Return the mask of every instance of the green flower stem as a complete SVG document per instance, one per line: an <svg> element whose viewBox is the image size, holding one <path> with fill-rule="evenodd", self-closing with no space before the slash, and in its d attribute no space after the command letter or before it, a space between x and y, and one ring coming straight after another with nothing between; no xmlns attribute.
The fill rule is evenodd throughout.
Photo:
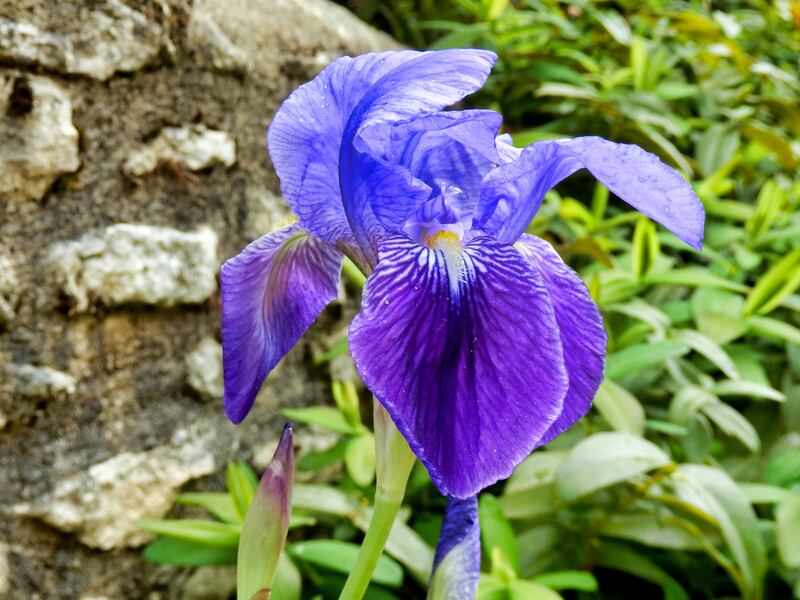
<svg viewBox="0 0 800 600"><path fill-rule="evenodd" d="M385 409L375 400L374 416L376 445L376 492L372 517L354 566L348 577L340 596L340 600L361 600L367 589L373 573L390 533L403 500L407 483L415 458L407 443L397 430Z"/></svg>

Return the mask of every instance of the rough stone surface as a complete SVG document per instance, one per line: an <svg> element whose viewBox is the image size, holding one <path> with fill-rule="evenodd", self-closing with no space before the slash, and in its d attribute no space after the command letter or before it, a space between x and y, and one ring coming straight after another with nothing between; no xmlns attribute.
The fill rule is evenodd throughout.
<svg viewBox="0 0 800 600"><path fill-rule="evenodd" d="M0 434L0 542L5 548L9 600L53 599L180 600L194 570L155 565L142 560L141 549L126 546L137 533L128 527L137 503L147 505L142 491L222 490L226 462L240 457L252 462L281 431L281 407L331 402L329 375L311 364L311 355L327 347L327 334L344 328L354 306L335 301L269 377L246 423L236 428L226 420L219 400L201 402L188 380L187 356L207 339L220 340L218 266L257 236L282 224L289 212L279 199L279 186L263 144L269 120L285 97L336 56L394 47L393 41L365 27L340 7L316 0L231 0L224 2L173 0L0 0L0 17L33 30L41 43L31 59L29 39L0 34L2 73L13 79L0 90L0 157L11 155L20 123L38 119L37 85L55 86L71 104L71 140L52 161L73 161L43 185L32 172L23 182L39 200L21 202L0 192L0 311L0 365L29 365L49 369L74 379L74 392L36 398L0 392L14 408ZM225 133L237 144L234 164L217 163L196 171L171 161L142 176L130 176L121 168L132 153L154 141L165 129L200 125ZM94 19L103 14L115 24L114 5L120 14L135 14L125 47ZM197 45L197 16L211 21L239 52L219 43L212 49ZM111 63L116 72L103 81L67 66L64 47L92 62L95 75L105 77ZM113 515L104 491L108 489L128 517ZM82 538L98 544L121 544L112 551L89 547ZM57 59L41 58L52 39ZM195 478L201 470L209 459L215 472ZM234 58L215 63L206 50ZM149 514L161 514L171 502L165 501ZM19 78L12 111L7 102ZM218 246L210 259L211 236L212 231ZM174 438L178 431L191 432L183 441ZM134 61L132 48L147 49ZM11 509L26 506L29 517ZM181 516L184 507L167 514ZM70 522L70 510L81 514Z"/></svg>
<svg viewBox="0 0 800 600"><path fill-rule="evenodd" d="M235 161L236 148L234 140L224 132L211 130L201 124L183 127L168 127L163 129L155 139L132 152L123 165L124 171L133 176L141 176L152 172L160 165L178 165L194 172L218 164L231 167Z"/></svg>
<svg viewBox="0 0 800 600"><path fill-rule="evenodd" d="M235 567L224 566L220 567L202 567L186 580L180 600L228 600L233 597L236 589L236 576Z"/></svg>
<svg viewBox="0 0 800 600"><path fill-rule="evenodd" d="M212 338L205 338L187 357L187 382L190 387L199 394L202 399L209 400L220 400L223 394L222 349L221 344Z"/></svg>
<svg viewBox="0 0 800 600"><path fill-rule="evenodd" d="M9 553L7 546L4 544L0 544L0 597L4 597L10 590L10 583L9 578L10 572L9 561L8 557Z"/></svg>
<svg viewBox="0 0 800 600"><path fill-rule="evenodd" d="M15 271L10 259L0 254L0 332L9 323L13 320L16 310L18 299L18 282Z"/></svg>
<svg viewBox="0 0 800 600"><path fill-rule="evenodd" d="M68 95L61 85L47 78L30 76L20 72L10 71L0 71L0 113L6 116L0 122L0 201L4 198L14 201L38 200L47 192L60 175L76 171L80 165L78 153L78 132L72 121L72 106Z"/></svg>
<svg viewBox="0 0 800 600"><path fill-rule="evenodd" d="M76 382L74 378L67 374L48 367L42 367L25 364L0 364L0 430L10 422L35 414L37 410L45 408L47 403L53 400L62 400L73 396L76 391Z"/></svg>
<svg viewBox="0 0 800 600"><path fill-rule="evenodd" d="M194 431L180 430L175 435L172 444L158 447L144 452L125 452L91 466L86 470L68 476L55 483L53 491L31 503L21 503L14 507L15 514L39 518L59 530L76 534L83 543L91 547L107 550L124 547L137 547L153 537L136 526L138 520L148 518L161 518L169 511L180 487L192 479L210 474L215 468L214 457L208 452L205 440Z"/></svg>
<svg viewBox="0 0 800 600"><path fill-rule="evenodd" d="M86 76L105 81L117 72L133 72L154 61L158 56L165 44L163 30L155 23L151 22L141 13L129 7L120 0L108 0L92 10L82 8L79 21L75 24L80 29L63 33L42 30L30 23L0 17L0 59L23 64L35 65L63 73Z"/></svg>
<svg viewBox="0 0 800 600"><path fill-rule="evenodd" d="M58 289L72 301L75 311L85 311L93 304L113 306L135 303L170 306L186 303L202 303L209 299L216 289L217 253L217 236L211 229L205 228L192 232L183 232L172 229L136 224L117 224L96 233L90 233L78 240L56 244L49 252L48 265Z"/></svg>

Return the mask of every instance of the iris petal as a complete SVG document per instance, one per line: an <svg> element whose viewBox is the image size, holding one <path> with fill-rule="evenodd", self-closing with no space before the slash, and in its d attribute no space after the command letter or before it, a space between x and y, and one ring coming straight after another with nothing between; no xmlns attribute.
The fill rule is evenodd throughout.
<svg viewBox="0 0 800 600"><path fill-rule="evenodd" d="M502 116L494 111L484 110L467 110L434 113L401 123L376 125L363 130L355 141L356 148L368 154L383 164L397 164L406 167L410 173L434 190L438 190L445 184L457 187L463 193L461 205L456 207L461 215L471 215L477 202L483 177L496 165L503 162L497 148L497 134L502 122ZM392 203L378 203L372 200L372 207L381 224L390 232L396 232L415 207L401 197Z"/></svg>
<svg viewBox="0 0 800 600"><path fill-rule="evenodd" d="M339 168L341 191L348 220L363 254L369 264L374 264L378 240L387 232L376 216L372 206L384 207L401 201L406 217L430 194L430 187L395 165L388 165L357 148L364 144L355 140L371 128L385 124L412 120L423 115L438 112L480 88L488 76L496 56L489 51L456 49L424 53L398 66L375 83L363 97L350 116L342 139ZM391 220L396 223L400 218L392 216Z"/></svg>
<svg viewBox="0 0 800 600"><path fill-rule="evenodd" d="M249 411L267 374L294 345L323 309L337 295L342 256L338 250L319 239L309 236L298 223L261 237L225 263L221 270L222 316L222 334L225 408L229 419L235 423L241 422Z"/></svg>
<svg viewBox="0 0 800 600"><path fill-rule="evenodd" d="M391 235L381 243L378 264L365 286L361 309L350 329L350 350L367 386L383 404L417 456L422 460L441 493L464 499L509 474L534 447L560 414L568 383L557 323L543 279L536 269L513 247L482 236L470 241L459 256L421 246L402 235Z"/></svg>
<svg viewBox="0 0 800 600"><path fill-rule="evenodd" d="M537 142L525 148L517 160L500 167L487 176L481 194L477 220L482 229L504 241L513 242L523 233L540 206L546 192L562 180L581 168L586 168L605 186L624 201L661 224L690 246L700 250L702 245L704 221L704 209L688 182L676 171L665 164L654 155L634 145L616 143L597 137L581 137L570 140Z"/></svg>
<svg viewBox="0 0 800 600"><path fill-rule="evenodd" d="M417 51L394 51L338 59L323 70L314 80L301 86L290 95L275 115L270 125L267 138L270 155L281 183L282 195L308 231L332 244L342 241L354 243L342 204L339 182L339 157L341 140L350 115L361 99L375 82L399 65L421 55Z"/></svg>
<svg viewBox="0 0 800 600"><path fill-rule="evenodd" d="M554 310L559 329L569 381L569 387L565 398L562 412L540 441L541 446L547 443L569 428L590 409L593 398L603 378L607 337L600 311L592 299L586 286L576 272L566 265L550 244L543 239L524 233L515 244L515 248L539 270L545 282Z"/></svg>
<svg viewBox="0 0 800 600"><path fill-rule="evenodd" d="M463 500L448 498L442 529L436 551L434 562L434 570L427 596L428 600L471 600L475 597L480 573L480 533L478 517L477 497L473 496Z"/></svg>

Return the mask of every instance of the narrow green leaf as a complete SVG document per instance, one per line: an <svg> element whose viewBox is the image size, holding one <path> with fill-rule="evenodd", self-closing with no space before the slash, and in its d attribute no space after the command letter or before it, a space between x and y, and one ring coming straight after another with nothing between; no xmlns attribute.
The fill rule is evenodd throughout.
<svg viewBox="0 0 800 600"><path fill-rule="evenodd" d="M662 589L664 596L664 600L689 600L689 596L679 583L664 570L642 554L619 543L604 542L597 552L597 565L627 573L659 585Z"/></svg>
<svg viewBox="0 0 800 600"><path fill-rule="evenodd" d="M598 582L592 573L585 571L552 571L554 572L543 573L531 578L530 581L543 585L555 590L574 590L590 592L594 592L598 590Z"/></svg>
<svg viewBox="0 0 800 600"><path fill-rule="evenodd" d="M746 292L750 289L746 286L715 275L704 269L696 267L687 267L651 274L647 278L647 283L653 285L658 284L681 285L693 287L710 287L724 289L739 292Z"/></svg>
<svg viewBox="0 0 800 600"><path fill-rule="evenodd" d="M338 433L349 435L356 433L356 429L347 421L340 411L332 407L326 406L314 406L303 408L289 408L282 411L282 416L293 422L298 422L317 426Z"/></svg>
<svg viewBox="0 0 800 600"><path fill-rule="evenodd" d="M749 598L760 598L763 585L763 580L767 567L766 549L758 525L758 520L748 500L733 480L722 470L701 465L681 465L673 476L678 497L704 511L717 522L724 539L741 572L742 582L735 582L742 587L742 593Z"/></svg>
<svg viewBox="0 0 800 600"><path fill-rule="evenodd" d="M243 521L246 512L251 503L257 488L257 484L250 475L243 467L242 463L230 463L227 468L226 475L226 482L229 493L239 516L239 522Z"/></svg>
<svg viewBox="0 0 800 600"><path fill-rule="evenodd" d="M564 501L571 502L595 491L623 481L629 481L652 470L672 464L670 458L659 448L650 442L630 434L618 432L602 432L594 435L579 442L560 466L556 478L556 489L558 494Z"/></svg>
<svg viewBox="0 0 800 600"><path fill-rule="evenodd" d="M639 436L643 434L645 427L645 412L640 402L627 389L611 380L606 378L600 386L593 401L593 405L613 429Z"/></svg>
<svg viewBox="0 0 800 600"><path fill-rule="evenodd" d="M794 569L800 568L800 492L796 492L789 495L779 503L775 515L776 539L779 556L784 564L788 567Z"/></svg>
<svg viewBox="0 0 800 600"><path fill-rule="evenodd" d="M604 523L599 533L607 537L623 539L637 542L651 547L694 551L701 550L702 546L697 539L672 521L662 518L658 515L641 513L643 514L625 514L611 515Z"/></svg>
<svg viewBox="0 0 800 600"><path fill-rule="evenodd" d="M493 548L498 547L510 564L515 573L519 573L519 559L515 536L512 527L503 514L500 503L496 497L489 494L480 495L478 511L480 524L481 537L486 554L491 554Z"/></svg>
<svg viewBox="0 0 800 600"><path fill-rule="evenodd" d="M747 483L737 482L738 485L742 492L751 504L775 504L784 500L791 493L787 490L777 486L761 483Z"/></svg>
<svg viewBox="0 0 800 600"><path fill-rule="evenodd" d="M606 378L617 380L645 369L656 366L662 366L667 359L684 355L689 352L689 347L682 343L674 341L662 341L645 344L641 344L627 347L608 356L606 366Z"/></svg>
<svg viewBox="0 0 800 600"><path fill-rule="evenodd" d="M510 600L563 600L561 596L555 591L550 588L538 583L532 581L518 580L510 582L508 591Z"/></svg>
<svg viewBox="0 0 800 600"><path fill-rule="evenodd" d="M715 365L726 375L732 379L739 379L740 375L734 362L721 346L715 341L709 337L697 331L685 329L676 331L674 335L675 340L680 342L688 346L696 352L704 356Z"/></svg>
<svg viewBox="0 0 800 600"><path fill-rule="evenodd" d="M345 466L349 475L358 486L363 487L369 486L373 481L375 477L375 440L373 434L366 432L353 437L348 441L344 457Z"/></svg>
<svg viewBox="0 0 800 600"><path fill-rule="evenodd" d="M289 547L289 553L295 559L322 567L338 573L349 574L353 568L360 548L352 543L335 540L325 540L321 539L296 542ZM391 587L399 587L403 581L403 569L398 563L386 555L382 555L379 559L371 581Z"/></svg>
<svg viewBox="0 0 800 600"><path fill-rule="evenodd" d="M236 547L239 542L241 527L235 524L189 519L152 520L146 519L137 522L137 526L152 533L174 539L208 546L227 547Z"/></svg>
<svg viewBox="0 0 800 600"><path fill-rule="evenodd" d="M237 551L236 545L222 546L217 547L200 545L196 542L164 537L158 539L147 546L144 550L143 556L147 561L163 564L182 566L231 565L236 565Z"/></svg>
<svg viewBox="0 0 800 600"><path fill-rule="evenodd" d="M800 344L800 329L788 323L768 317L750 316L746 321L748 328L752 333L777 338L790 343L796 344Z"/></svg>
<svg viewBox="0 0 800 600"><path fill-rule="evenodd" d="M230 494L226 493L219 493L202 492L198 493L185 493L178 496L176 500L177 504L200 507L206 509L215 517L227 523L232 523L241 524L242 518L238 511Z"/></svg>
<svg viewBox="0 0 800 600"><path fill-rule="evenodd" d="M757 452L760 448L760 439L758 433L750 422L734 408L722 402L714 402L706 405L701 409L705 415L722 430L729 435L738 439L746 447L752 452Z"/></svg>

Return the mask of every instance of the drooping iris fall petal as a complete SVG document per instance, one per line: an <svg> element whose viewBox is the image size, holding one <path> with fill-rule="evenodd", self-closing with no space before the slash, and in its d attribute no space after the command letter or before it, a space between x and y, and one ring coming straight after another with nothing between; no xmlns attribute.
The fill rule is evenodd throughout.
<svg viewBox="0 0 800 600"><path fill-rule="evenodd" d="M589 410L595 394L603 378L607 337L600 312L592 299L588 289L576 272L567 266L549 243L535 236L523 234L513 246L538 269L543 278L553 306L562 344L565 364L569 380L569 386L564 402L562 412L540 441L540 446L547 443L569 428Z"/></svg>
<svg viewBox="0 0 800 600"><path fill-rule="evenodd" d="M463 500L448 498L443 524L434 559L434 568L427 596L427 600L471 600L475 597L480 573L480 559L481 555L477 497L473 496Z"/></svg>
<svg viewBox="0 0 800 600"><path fill-rule="evenodd" d="M704 221L704 209L688 182L676 171L665 164L657 157L635 145L615 143L602 138L589 136L566 140L536 142L524 149L518 159L497 168L488 175L483 185L477 219L482 229L502 241L513 242L523 233L539 208L547 191L581 168L585 168L615 195L664 226L686 243L698 250L702 245Z"/></svg>
<svg viewBox="0 0 800 600"><path fill-rule="evenodd" d="M349 347L365 384L383 404L417 456L422 460L442 494L464 498L506 476L536 445L559 415L568 384L557 323L542 275L514 248L486 237L475 238L460 251L445 252L424 247L402 235L389 236L381 244L378 264L365 286L361 311L352 322Z"/></svg>
<svg viewBox="0 0 800 600"><path fill-rule="evenodd" d="M230 421L240 423L249 411L267 374L294 345L323 309L337 295L342 256L340 252L325 242L308 234L298 223L259 238L249 245L239 254L227 261L221 269L222 329L225 409Z"/></svg>

